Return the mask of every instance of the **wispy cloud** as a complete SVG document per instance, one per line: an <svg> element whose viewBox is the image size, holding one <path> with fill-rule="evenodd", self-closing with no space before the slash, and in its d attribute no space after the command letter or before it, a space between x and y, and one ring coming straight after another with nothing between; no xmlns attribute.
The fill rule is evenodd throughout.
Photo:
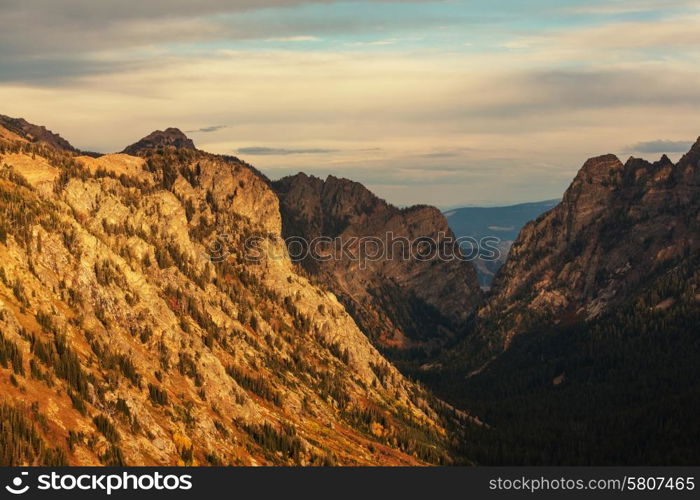
<svg viewBox="0 0 700 500"><path fill-rule="evenodd" d="M314 148L298 148L294 149L282 148L258 147L246 147L237 149L237 153L255 156L279 156L294 155L311 154L309 155L318 154L324 154L338 152L334 149Z"/></svg>
<svg viewBox="0 0 700 500"><path fill-rule="evenodd" d="M696 8L698 3L694 0L606 0L602 2L591 2L584 5L576 5L562 8L561 11L578 14L588 14L611 15L666 10L671 9Z"/></svg>
<svg viewBox="0 0 700 500"><path fill-rule="evenodd" d="M395 45L399 40L396 38L385 38L387 39L382 39L370 41L362 41L347 43L346 45L355 47L370 46L368 47L375 46L382 46Z"/></svg>
<svg viewBox="0 0 700 500"><path fill-rule="evenodd" d="M651 140L653 141L639 142L628 147L627 149L632 152L649 153L686 153L692 146L694 142L688 141L658 140Z"/></svg>
<svg viewBox="0 0 700 500"><path fill-rule="evenodd" d="M267 42L290 43L316 42L321 41L321 38L314 36L310 36L304 35L306 36L296 36L282 37L270 38L266 39Z"/></svg>
<svg viewBox="0 0 700 500"><path fill-rule="evenodd" d="M209 126L191 130L187 130L186 133L209 133L217 131L223 129L227 128L227 125L212 125L214 126Z"/></svg>
<svg viewBox="0 0 700 500"><path fill-rule="evenodd" d="M666 54L666 58L678 57L688 53L697 55L697 51L700 46L700 8L690 11L656 20L626 20L561 29L557 29L520 36L506 41L501 44L506 49L528 49L534 53L540 53L549 58L550 62L555 63L564 60L572 61L583 59L589 61L602 56L604 61L616 56L629 60L630 53L635 53L641 59L648 59L654 52L674 48L677 52Z"/></svg>

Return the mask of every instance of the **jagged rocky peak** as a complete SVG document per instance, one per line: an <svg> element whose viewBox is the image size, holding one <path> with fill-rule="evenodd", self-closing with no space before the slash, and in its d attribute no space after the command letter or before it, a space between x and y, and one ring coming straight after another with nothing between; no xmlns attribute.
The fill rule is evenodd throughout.
<svg viewBox="0 0 700 500"><path fill-rule="evenodd" d="M602 169L603 170L607 169L618 168L622 166L622 164L618 157L615 154L609 153L590 158L585 162L581 169L583 171L591 171L591 169L598 170Z"/></svg>
<svg viewBox="0 0 700 500"><path fill-rule="evenodd" d="M670 159L666 154L663 154L659 160L655 163L655 165L662 166L673 166L673 163Z"/></svg>
<svg viewBox="0 0 700 500"><path fill-rule="evenodd" d="M193 141L177 128L171 127L163 131L157 130L144 137L135 143L125 148L122 152L131 155L137 155L143 151L161 146L169 146L179 148L192 149L196 149Z"/></svg>
<svg viewBox="0 0 700 500"><path fill-rule="evenodd" d="M581 168L576 179L580 179L589 182L593 182L600 181L608 176L616 170L623 168L623 164L615 154L607 154L588 159Z"/></svg>
<svg viewBox="0 0 700 500"><path fill-rule="evenodd" d="M700 136L688 152L679 160L678 165L684 168L686 167L690 167L696 170L700 170Z"/></svg>
<svg viewBox="0 0 700 500"><path fill-rule="evenodd" d="M23 139L33 143L41 143L62 150L73 152L78 151L70 143L59 135L44 127L30 123L23 118L14 118L4 115L0 115L0 126Z"/></svg>
<svg viewBox="0 0 700 500"><path fill-rule="evenodd" d="M495 278L492 297L488 308L481 312L481 317L504 318L506 339L521 330L527 315L538 315L554 322L594 318L623 301L647 282L650 277L700 249L697 235L700 229L700 142L675 165L666 156L654 163L632 157L623 165L613 154L590 159L584 164L564 196L562 203L549 212L524 227L514 245L507 262Z"/></svg>

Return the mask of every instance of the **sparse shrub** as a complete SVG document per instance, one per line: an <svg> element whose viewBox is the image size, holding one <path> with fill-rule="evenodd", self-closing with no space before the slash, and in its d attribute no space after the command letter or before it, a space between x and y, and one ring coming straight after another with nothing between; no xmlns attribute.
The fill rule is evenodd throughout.
<svg viewBox="0 0 700 500"><path fill-rule="evenodd" d="M231 364L226 369L227 374L238 383L241 387L254 393L266 400L271 402L277 406L282 406L282 395L272 387L267 381L262 378L249 375Z"/></svg>
<svg viewBox="0 0 700 500"><path fill-rule="evenodd" d="M119 441L119 435L116 429L109 419L103 415L99 414L93 418L93 422L98 430L101 432L110 443L115 443Z"/></svg>
<svg viewBox="0 0 700 500"><path fill-rule="evenodd" d="M168 397L167 393L158 387L150 383L148 387L149 391L149 396L152 402L157 405L166 406L168 405Z"/></svg>
<svg viewBox="0 0 700 500"><path fill-rule="evenodd" d="M0 330L0 366L6 368L11 366L15 374L24 375L23 354L16 344L5 337Z"/></svg>

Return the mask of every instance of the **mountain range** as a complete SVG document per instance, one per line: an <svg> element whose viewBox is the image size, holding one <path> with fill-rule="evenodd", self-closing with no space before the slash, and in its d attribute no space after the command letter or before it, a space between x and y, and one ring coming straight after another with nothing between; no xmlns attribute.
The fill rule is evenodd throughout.
<svg viewBox="0 0 700 500"><path fill-rule="evenodd" d="M446 428L463 419L419 386L403 377L372 345L334 295L310 283L285 255L279 200L264 177L237 160L198 151L179 130L157 131L125 150L132 153L85 157L44 129L39 136L4 120L0 121L0 378L3 391L0 409L0 464L141 465L209 464L214 465L341 465L356 464L411 465L452 462ZM243 239L257 235L270 252L253 264L245 260Z"/></svg>
<svg viewBox="0 0 700 500"><path fill-rule="evenodd" d="M700 337L696 326L700 317L700 139L677 164L664 157L654 163L606 155L586 161L561 200L485 210L461 209L444 214L430 206L395 208L353 180L296 175L273 181L240 159L203 152L177 128L156 131L113 155L84 154L54 133L23 120L0 116L0 465L144 465L207 464L216 465L629 464L697 464ZM512 245L490 288L467 258L441 258L457 236L477 237L489 231L499 233ZM389 235L409 243L398 254L372 251ZM435 251L430 259L421 257L424 248Z"/></svg>

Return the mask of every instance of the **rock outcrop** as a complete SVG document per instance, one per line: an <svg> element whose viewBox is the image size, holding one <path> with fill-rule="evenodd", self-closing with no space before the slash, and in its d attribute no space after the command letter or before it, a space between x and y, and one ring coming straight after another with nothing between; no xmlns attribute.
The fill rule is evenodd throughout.
<svg viewBox="0 0 700 500"><path fill-rule="evenodd" d="M505 265L496 276L492 295L478 314L474 329L437 361L422 366L421 381L459 407L468 407L488 421L494 431L487 439L489 451L478 460L488 465L620 465L659 464L690 465L699 461L698 448L688 436L698 436L697 397L700 392L699 343L700 298L700 139L676 165L665 156L654 164L634 157L623 163L611 154L587 160L557 207L525 226L515 243Z"/></svg>

